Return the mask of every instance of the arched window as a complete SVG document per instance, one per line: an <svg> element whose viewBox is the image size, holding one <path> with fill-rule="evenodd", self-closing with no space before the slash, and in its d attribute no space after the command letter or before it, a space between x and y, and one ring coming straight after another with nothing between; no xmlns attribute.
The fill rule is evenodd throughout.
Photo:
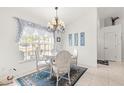
<svg viewBox="0 0 124 93"><path fill-rule="evenodd" d="M18 22L18 28L19 28L18 30L17 41L19 45L19 49L22 59L22 60L27 61L35 60L35 51L36 47L39 47L40 49L40 56L47 55L51 55L51 50L53 50L54 46L54 42L53 33L48 31L47 28L43 27L40 26L40 25L30 22L20 19L16 18Z"/></svg>

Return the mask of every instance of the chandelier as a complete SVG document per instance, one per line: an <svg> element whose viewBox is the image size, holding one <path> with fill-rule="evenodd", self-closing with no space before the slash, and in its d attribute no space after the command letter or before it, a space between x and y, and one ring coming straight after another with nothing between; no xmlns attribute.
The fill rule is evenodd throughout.
<svg viewBox="0 0 124 93"><path fill-rule="evenodd" d="M65 28L65 25L63 21L59 19L57 13L58 7L55 7L56 12L56 16L50 21L48 23L48 29L52 30L53 31L59 31L64 32Z"/></svg>

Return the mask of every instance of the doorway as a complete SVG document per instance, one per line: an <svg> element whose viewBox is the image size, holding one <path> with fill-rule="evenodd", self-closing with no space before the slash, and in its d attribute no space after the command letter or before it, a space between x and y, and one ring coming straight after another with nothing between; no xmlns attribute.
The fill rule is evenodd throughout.
<svg viewBox="0 0 124 93"><path fill-rule="evenodd" d="M105 32L104 35L104 58L105 60L116 61L121 61L121 53L120 55L121 51L120 52L121 49L121 44L119 43L121 40L121 38L118 38L122 36L118 35L120 34L114 31L112 32Z"/></svg>
<svg viewBox="0 0 124 93"><path fill-rule="evenodd" d="M100 57L99 55L99 60L105 60L112 61L121 62L121 25L117 25L113 26L103 27L100 31L101 36L100 34L101 37L97 39L99 39L99 43L98 46L99 50L98 50Z"/></svg>

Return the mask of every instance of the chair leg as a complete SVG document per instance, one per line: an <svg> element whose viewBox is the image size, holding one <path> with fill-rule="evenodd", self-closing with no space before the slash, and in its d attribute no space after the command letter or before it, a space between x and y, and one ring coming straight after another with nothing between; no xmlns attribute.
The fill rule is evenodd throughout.
<svg viewBox="0 0 124 93"><path fill-rule="evenodd" d="M52 78L53 74L52 67L50 65L50 78Z"/></svg>
<svg viewBox="0 0 124 93"><path fill-rule="evenodd" d="M57 74L57 79L56 86L58 86L58 76Z"/></svg>
<svg viewBox="0 0 124 93"><path fill-rule="evenodd" d="M70 74L69 72L68 74L68 78L70 86L71 85Z"/></svg>

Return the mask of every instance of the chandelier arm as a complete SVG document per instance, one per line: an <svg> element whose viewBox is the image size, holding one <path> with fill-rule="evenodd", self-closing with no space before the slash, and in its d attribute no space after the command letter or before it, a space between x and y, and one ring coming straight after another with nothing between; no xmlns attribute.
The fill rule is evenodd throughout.
<svg viewBox="0 0 124 93"><path fill-rule="evenodd" d="M58 10L57 12L58 8L59 7L55 7L56 13L56 15L54 19L50 22L49 21L48 28L55 30L53 31L62 30L62 32L65 28L63 21L59 20L58 15L57 16Z"/></svg>

